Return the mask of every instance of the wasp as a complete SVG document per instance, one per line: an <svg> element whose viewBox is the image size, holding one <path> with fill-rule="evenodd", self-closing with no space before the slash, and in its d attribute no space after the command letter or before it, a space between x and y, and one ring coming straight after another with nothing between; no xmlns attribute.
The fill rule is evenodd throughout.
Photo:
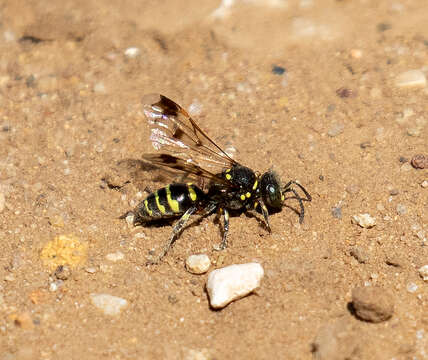
<svg viewBox="0 0 428 360"><path fill-rule="evenodd" d="M142 225L158 220L173 218L178 218L169 237L158 257L148 263L158 263L166 254L192 215L199 214L205 217L215 212L224 218L221 243L214 248L221 250L226 248L229 229L229 211L245 211L255 210L262 213L267 230L271 232L269 221L269 212L281 210L286 199L296 199L300 205L299 222L303 222L305 213L303 201L312 201L311 196L301 184L293 180L282 186L279 176L271 170L261 174L235 161L210 138L181 106L165 96L158 94L152 94L142 97L143 111L151 131L150 140L153 146L159 152L143 155L143 160L161 168L168 169L195 180L208 182L205 187L191 182L172 183L150 194L131 211L124 214L121 218L131 216L133 225ZM301 197L295 187L303 191L305 197ZM293 193L293 197L286 198L286 193Z"/></svg>

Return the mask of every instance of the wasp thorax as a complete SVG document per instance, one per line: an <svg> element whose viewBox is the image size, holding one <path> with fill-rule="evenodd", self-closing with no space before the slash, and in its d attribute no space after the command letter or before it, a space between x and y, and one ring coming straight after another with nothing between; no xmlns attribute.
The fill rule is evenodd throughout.
<svg viewBox="0 0 428 360"><path fill-rule="evenodd" d="M260 181L260 189L263 201L270 207L275 208L281 208L283 203L282 198L281 184L278 176L274 171L270 171L263 174Z"/></svg>

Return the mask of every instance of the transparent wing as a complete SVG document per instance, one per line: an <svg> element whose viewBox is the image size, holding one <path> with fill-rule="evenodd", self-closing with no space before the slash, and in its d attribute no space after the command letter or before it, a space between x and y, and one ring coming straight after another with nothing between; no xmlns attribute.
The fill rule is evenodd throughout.
<svg viewBox="0 0 428 360"><path fill-rule="evenodd" d="M154 148L159 151L170 154L171 157L154 156L149 154L145 159L154 163L200 176L219 179L213 174L219 174L224 168L228 168L238 163L230 157L212 140L208 136L181 106L163 95L157 94L150 94L143 97L143 110L148 122L151 132L150 139ZM169 160L170 162L159 163L163 160Z"/></svg>

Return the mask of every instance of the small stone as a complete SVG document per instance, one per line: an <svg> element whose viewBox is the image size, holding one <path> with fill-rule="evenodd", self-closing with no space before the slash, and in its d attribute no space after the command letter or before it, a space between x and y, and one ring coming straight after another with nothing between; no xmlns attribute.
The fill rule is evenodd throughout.
<svg viewBox="0 0 428 360"><path fill-rule="evenodd" d="M375 323L386 321L392 317L394 310L394 303L391 294L379 287L373 287L369 286L367 287L357 287L352 290L352 305L355 312L356 316L362 320Z"/></svg>
<svg viewBox="0 0 428 360"><path fill-rule="evenodd" d="M71 270L68 266L64 265L59 265L55 271L54 274L57 279L62 280L67 280L71 275Z"/></svg>
<svg viewBox="0 0 428 360"><path fill-rule="evenodd" d="M342 87L336 90L336 94L341 98L347 98L354 97L356 96L356 92L353 90L348 88Z"/></svg>
<svg viewBox="0 0 428 360"><path fill-rule="evenodd" d="M106 315L113 316L119 315L122 310L127 307L128 303L125 299L111 295L107 294L101 294L92 293L90 296L91 302Z"/></svg>
<svg viewBox="0 0 428 360"><path fill-rule="evenodd" d="M333 124L328 131L328 136L333 137L334 137L344 132L345 125L340 123L335 123L337 124Z"/></svg>
<svg viewBox="0 0 428 360"><path fill-rule="evenodd" d="M211 266L211 262L209 257L205 254L200 254L198 255L190 255L186 260L186 269L190 272L196 274L202 274L208 271L209 267Z"/></svg>
<svg viewBox="0 0 428 360"><path fill-rule="evenodd" d="M280 66L274 65L272 68L272 73L276 75L283 75L286 71L286 69L285 68Z"/></svg>
<svg viewBox="0 0 428 360"><path fill-rule="evenodd" d="M411 165L416 169L423 169L428 168L428 156L426 156L422 154L418 154L414 156L413 156L411 161Z"/></svg>
<svg viewBox="0 0 428 360"><path fill-rule="evenodd" d="M363 53L362 54L362 50L358 49L351 49L350 54L352 58L359 59L361 58Z"/></svg>
<svg viewBox="0 0 428 360"><path fill-rule="evenodd" d="M426 78L424 73L420 70L412 70L401 73L397 76L395 80L395 85L398 87L425 87L426 85Z"/></svg>
<svg viewBox="0 0 428 360"><path fill-rule="evenodd" d="M9 274L5 276L4 279L4 280L8 282L12 282L15 281L15 276L13 274Z"/></svg>
<svg viewBox="0 0 428 360"><path fill-rule="evenodd" d="M428 265L425 265L421 267L418 270L418 271L420 275L424 281L428 282Z"/></svg>
<svg viewBox="0 0 428 360"><path fill-rule="evenodd" d="M106 255L106 259L113 262L116 262L124 259L124 257L125 257L123 253L119 251L118 251L114 253L110 253Z"/></svg>
<svg viewBox="0 0 428 360"><path fill-rule="evenodd" d="M5 207L5 197L4 193L0 192L0 213L4 211Z"/></svg>
<svg viewBox="0 0 428 360"><path fill-rule="evenodd" d="M417 291L418 287L415 283L409 283L407 286L407 291L411 293L413 293Z"/></svg>
<svg viewBox="0 0 428 360"><path fill-rule="evenodd" d="M136 58L141 52L139 48L135 47L130 47L126 49L124 53L128 58Z"/></svg>
<svg viewBox="0 0 428 360"><path fill-rule="evenodd" d="M43 304L47 302L49 298L47 291L44 289L36 289L30 293L29 298L33 304Z"/></svg>
<svg viewBox="0 0 428 360"><path fill-rule="evenodd" d="M345 191L352 195L354 195L358 194L360 190L359 186L355 184L353 184L346 186L346 187Z"/></svg>
<svg viewBox="0 0 428 360"><path fill-rule="evenodd" d="M404 172L408 172L408 171L412 170L412 165L411 167L410 163L406 162L408 163L405 163L401 166L400 171Z"/></svg>
<svg viewBox="0 0 428 360"><path fill-rule="evenodd" d="M331 213L332 211L332 216L338 219L342 219L342 211L341 207L333 207Z"/></svg>
<svg viewBox="0 0 428 360"><path fill-rule="evenodd" d="M189 114L192 116L199 116L202 112L203 105L197 100L196 99L189 105L188 110Z"/></svg>
<svg viewBox="0 0 428 360"><path fill-rule="evenodd" d="M428 186L428 180L424 180L421 184L422 189L423 188L427 188Z"/></svg>
<svg viewBox="0 0 428 360"><path fill-rule="evenodd" d="M395 196L399 194L399 190L394 188L393 188L389 190L389 194L392 196Z"/></svg>
<svg viewBox="0 0 428 360"><path fill-rule="evenodd" d="M350 255L354 257L359 263L363 263L364 264L368 262L369 258L368 254L367 253L364 249L361 248L356 246L356 247L351 248L350 253Z"/></svg>
<svg viewBox="0 0 428 360"><path fill-rule="evenodd" d="M376 219L370 216L372 215L366 213L365 214L353 215L352 220L353 223L358 225L364 228L371 228L376 225Z"/></svg>
<svg viewBox="0 0 428 360"><path fill-rule="evenodd" d="M212 271L208 276L208 280L206 286L210 300L210 303L213 308L223 308L231 302L247 295L256 289L260 286L260 282L265 272L259 263L248 263L246 264L232 265Z"/></svg>
<svg viewBox="0 0 428 360"><path fill-rule="evenodd" d="M406 206L402 204L398 204L396 210L398 215L405 215L407 212L407 208Z"/></svg>
<svg viewBox="0 0 428 360"><path fill-rule="evenodd" d="M99 93L105 93L106 91L106 90L105 86L103 82L99 82L94 85L94 92Z"/></svg>
<svg viewBox="0 0 428 360"><path fill-rule="evenodd" d="M85 271L90 274L92 274L96 273L97 269L94 267L89 267L85 268Z"/></svg>
<svg viewBox="0 0 428 360"><path fill-rule="evenodd" d="M51 292L55 292L64 284L63 280L58 280L51 282L49 285L49 291Z"/></svg>

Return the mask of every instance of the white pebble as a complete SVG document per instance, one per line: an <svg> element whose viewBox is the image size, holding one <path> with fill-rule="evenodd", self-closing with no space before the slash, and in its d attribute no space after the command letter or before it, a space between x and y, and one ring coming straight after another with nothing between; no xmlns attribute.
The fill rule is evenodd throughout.
<svg viewBox="0 0 428 360"><path fill-rule="evenodd" d="M265 272L259 263L248 263L246 264L232 265L219 269L213 271L209 274L206 287L210 298L210 303L213 308L222 308L231 302L247 295L260 286L260 282Z"/></svg>
<svg viewBox="0 0 428 360"><path fill-rule="evenodd" d="M124 259L124 254L122 252L118 251L114 253L110 253L106 255L106 259L113 262L116 262L121 260Z"/></svg>
<svg viewBox="0 0 428 360"><path fill-rule="evenodd" d="M418 270L420 275L423 279L424 281L428 282L428 265L425 265L421 267Z"/></svg>
<svg viewBox="0 0 428 360"><path fill-rule="evenodd" d="M94 85L94 92L99 93L105 93L106 91L106 90L105 86L103 82L98 82L98 83Z"/></svg>
<svg viewBox="0 0 428 360"><path fill-rule="evenodd" d="M426 85L426 78L424 73L420 70L409 70L411 71L407 71L400 74L396 77L395 82L396 86L401 87L425 87Z"/></svg>
<svg viewBox="0 0 428 360"><path fill-rule="evenodd" d="M417 292L415 291L419 288L418 287L415 283L409 283L407 286L407 291L411 293Z"/></svg>
<svg viewBox="0 0 428 360"><path fill-rule="evenodd" d="M372 217L371 216L371 215L366 213L366 214L353 215L352 220L352 222L364 228L370 228L376 225L376 219Z"/></svg>
<svg viewBox="0 0 428 360"><path fill-rule="evenodd" d="M190 115L193 116L199 116L202 112L203 105L197 100L195 99L190 105L188 109Z"/></svg>
<svg viewBox="0 0 428 360"><path fill-rule="evenodd" d="M407 208L406 206L402 204L398 204L396 209L397 213L397 214L401 215L405 215L407 212Z"/></svg>
<svg viewBox="0 0 428 360"><path fill-rule="evenodd" d="M421 184L421 185L423 188L427 188L428 186L428 180L424 180ZM0 211L1 213L1 209Z"/></svg>
<svg viewBox="0 0 428 360"><path fill-rule="evenodd" d="M139 48L135 47L130 47L126 49L124 53L125 55L126 56L130 58L134 58L138 56L140 53L141 52Z"/></svg>
<svg viewBox="0 0 428 360"><path fill-rule="evenodd" d="M186 267L189 272L196 274L202 274L208 271L209 268L211 264L211 262L209 258L206 254L199 254L197 255L190 255L186 260Z"/></svg>
<svg viewBox="0 0 428 360"><path fill-rule="evenodd" d="M125 299L107 294L99 294L93 293L90 294L91 302L106 315L114 316L119 314L122 310L124 308L129 304Z"/></svg>

